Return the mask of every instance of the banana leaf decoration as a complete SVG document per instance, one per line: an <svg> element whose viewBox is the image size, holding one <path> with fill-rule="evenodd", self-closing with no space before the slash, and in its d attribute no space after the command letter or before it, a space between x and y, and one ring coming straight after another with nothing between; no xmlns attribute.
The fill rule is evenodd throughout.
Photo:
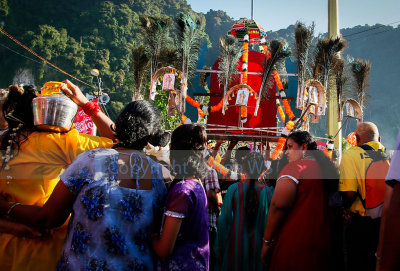
<svg viewBox="0 0 400 271"><path fill-rule="evenodd" d="M225 114L225 109L228 102L226 98L226 94L229 88L232 75L238 71L238 63L243 53L243 48L239 45L237 40L234 36L230 35L225 36L220 38L220 46L221 52L219 65L219 69L222 73L218 73L218 80L220 85L224 85L224 90L223 97L224 100L222 108L222 114Z"/></svg>
<svg viewBox="0 0 400 271"><path fill-rule="evenodd" d="M268 83L271 79L272 71L276 68L276 64L280 61L284 61L290 54L289 49L285 43L277 40L271 40L269 43L267 56L264 63L263 76L259 94L256 105L255 112L254 114L257 115L257 113L261 99L262 98L268 98L268 90L270 86Z"/></svg>

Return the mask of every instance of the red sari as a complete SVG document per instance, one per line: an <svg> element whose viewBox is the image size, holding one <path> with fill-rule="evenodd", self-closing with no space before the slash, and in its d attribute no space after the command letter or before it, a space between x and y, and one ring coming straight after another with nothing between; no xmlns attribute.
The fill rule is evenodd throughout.
<svg viewBox="0 0 400 271"><path fill-rule="evenodd" d="M316 161L310 160L299 160L288 164L281 172L280 177L288 177L298 182L297 189L296 200L285 221L279 234L272 258L270 270L303 270L312 271L329 270L330 262L330 251L331 247L328 196L324 191L321 171Z"/></svg>

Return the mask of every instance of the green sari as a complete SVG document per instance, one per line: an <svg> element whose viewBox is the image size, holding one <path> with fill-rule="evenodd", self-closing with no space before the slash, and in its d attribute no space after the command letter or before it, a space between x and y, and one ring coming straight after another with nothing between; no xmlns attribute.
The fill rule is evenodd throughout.
<svg viewBox="0 0 400 271"><path fill-rule="evenodd" d="M256 189L259 201L257 216L255 225L253 229L248 229L245 217L245 199L249 186L243 182L239 182L230 186L224 198L221 213L218 219L217 233L214 248L218 261L216 266L216 270L266 270L260 259L261 249L263 244L262 240L267 220L268 209L274 189L271 187L253 187Z"/></svg>

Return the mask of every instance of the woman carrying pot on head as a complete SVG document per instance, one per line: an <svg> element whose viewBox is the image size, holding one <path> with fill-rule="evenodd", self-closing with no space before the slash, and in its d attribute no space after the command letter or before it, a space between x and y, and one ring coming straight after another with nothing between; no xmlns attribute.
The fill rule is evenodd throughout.
<svg viewBox="0 0 400 271"><path fill-rule="evenodd" d="M59 270L153 270L153 258L149 248L149 238L152 233L158 231L160 222L156 219L162 217L159 213L164 203L164 197L167 192L163 176L164 168L142 152L143 149L160 129L160 115L155 105L147 101L133 101L126 106L115 121L115 136L118 142L112 149L98 149L85 152L79 155L69 167L65 170L50 197L43 207L38 206L18 205L0 199L0 214L7 214L17 222L21 222L32 227L50 229L63 225L72 211L68 232L57 268Z"/></svg>
<svg viewBox="0 0 400 271"><path fill-rule="evenodd" d="M311 135L305 131L295 131L288 136L286 152L289 162L282 170L277 180L274 194L272 198L265 230L263 238L263 245L261 253L261 257L264 264L270 264L270 270L330 270L331 265L330 258L331 238L329 209L328 202L330 193L337 191L338 179L338 170L326 155L321 151L317 150L317 146Z"/></svg>
<svg viewBox="0 0 400 271"><path fill-rule="evenodd" d="M3 105L3 113L8 123L8 130L1 138L1 149L0 194L10 202L32 205L43 206L50 196L59 180L59 176L65 169L78 155L87 150L98 148L111 147L113 143L114 133L111 128L113 122L93 103L88 101L77 86L66 80L62 89L78 106L82 106L91 117L103 137L92 136L78 133L74 128L65 133L41 131L37 130L34 124L32 102L36 97L36 90L31 86L20 86L14 85L9 87L9 93ZM0 270L48 270L55 269L65 238L67 230L66 224L60 223L58 227L43 235L10 219L11 211L0 214ZM31 217L32 213L26 216Z"/></svg>

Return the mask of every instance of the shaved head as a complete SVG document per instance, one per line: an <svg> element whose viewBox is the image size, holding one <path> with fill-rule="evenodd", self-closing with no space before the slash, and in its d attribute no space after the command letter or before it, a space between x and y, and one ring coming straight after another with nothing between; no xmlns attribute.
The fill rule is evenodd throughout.
<svg viewBox="0 0 400 271"><path fill-rule="evenodd" d="M378 128L374 123L370 122L363 122L358 125L356 131L356 136L358 136L358 145L361 145L368 142L373 141L379 141L379 133Z"/></svg>

